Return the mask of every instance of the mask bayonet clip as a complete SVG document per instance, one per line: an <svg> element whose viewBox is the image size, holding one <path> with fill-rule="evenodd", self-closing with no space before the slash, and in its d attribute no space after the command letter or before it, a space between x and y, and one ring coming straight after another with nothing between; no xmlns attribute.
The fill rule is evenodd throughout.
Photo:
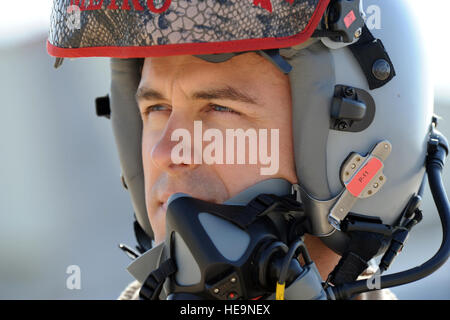
<svg viewBox="0 0 450 320"><path fill-rule="evenodd" d="M330 211L328 218L329 223L337 230L341 230L341 224L357 200L373 196L386 182L386 178L383 173L384 162L391 152L392 146L389 141L385 140L378 143L366 157L364 157L357 153L352 153L344 163L341 169L341 179L345 185L345 189L340 195Z"/></svg>

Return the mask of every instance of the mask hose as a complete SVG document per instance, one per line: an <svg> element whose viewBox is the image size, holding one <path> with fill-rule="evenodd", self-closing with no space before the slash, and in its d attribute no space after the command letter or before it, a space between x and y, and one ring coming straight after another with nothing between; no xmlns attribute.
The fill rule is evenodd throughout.
<svg viewBox="0 0 450 320"><path fill-rule="evenodd" d="M448 143L446 139L443 135L433 128L428 143L428 152L426 160L426 171L428 178L430 189L441 221L443 236L440 248L434 256L422 265L405 271L384 276L381 276L379 289L388 288L405 284L419 280L433 273L445 263L449 257L450 253L449 229L450 225L450 205L442 180L442 171L448 151ZM368 291L367 280L362 280L354 282L347 283L331 288L336 300L344 299L348 299L357 294Z"/></svg>
<svg viewBox="0 0 450 320"><path fill-rule="evenodd" d="M295 256L298 249L301 248L303 255L307 257L305 258L308 263L312 261L311 260L302 240L296 240L290 247L288 252L283 260L282 266L279 278L276 285L276 300L284 300L284 295L286 280L288 276L289 268L291 261Z"/></svg>

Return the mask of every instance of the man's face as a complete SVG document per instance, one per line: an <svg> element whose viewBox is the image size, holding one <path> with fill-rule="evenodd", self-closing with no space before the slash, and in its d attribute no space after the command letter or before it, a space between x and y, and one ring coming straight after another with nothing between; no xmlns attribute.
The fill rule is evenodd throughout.
<svg viewBox="0 0 450 320"><path fill-rule="evenodd" d="M245 53L221 63L211 63L192 56L181 56L145 59L141 80L137 93L137 98L143 123L142 150L147 212L155 237L156 244L163 241L165 236L165 217L168 199L171 194L181 192L206 201L221 203L258 182L271 178L284 178L292 183L296 181L292 142L291 119L291 100L289 79L269 61L255 53ZM236 142L233 153L245 152L245 164L240 164L235 161L232 165L225 160L230 149L225 148L226 129L251 129L258 133L267 131L267 152L272 158L276 156L278 162L277 171L266 175L261 175L261 168L268 167L258 159L257 163L248 161L251 152L256 152L249 146L250 139L245 140L245 151ZM197 124L201 121L201 130L215 129L215 133L223 133L223 160L212 163L194 161L195 153L201 156L211 142L218 138L210 138L210 142L204 142L200 145L192 142L187 157L180 163L173 158L173 150L181 142L171 136L178 128L190 133L192 140L200 137L193 121ZM278 129L279 136L277 148L273 148L273 141L270 136L271 129ZM217 156L219 148L210 154Z"/></svg>

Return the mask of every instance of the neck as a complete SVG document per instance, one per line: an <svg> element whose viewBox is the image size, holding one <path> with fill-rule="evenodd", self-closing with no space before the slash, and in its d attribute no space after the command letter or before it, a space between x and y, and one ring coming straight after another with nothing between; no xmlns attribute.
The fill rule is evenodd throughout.
<svg viewBox="0 0 450 320"><path fill-rule="evenodd" d="M305 241L304 241L312 260L316 265L321 276L324 281L326 280L328 276L337 264L339 262L340 256L330 249L317 237L306 234L305 237Z"/></svg>

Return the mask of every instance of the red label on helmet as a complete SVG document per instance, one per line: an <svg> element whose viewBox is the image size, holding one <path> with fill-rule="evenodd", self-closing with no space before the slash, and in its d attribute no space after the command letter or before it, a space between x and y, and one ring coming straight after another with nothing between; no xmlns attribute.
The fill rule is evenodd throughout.
<svg viewBox="0 0 450 320"><path fill-rule="evenodd" d="M356 17L353 10L351 10L344 18L344 23L347 29L351 26L356 19Z"/></svg>
<svg viewBox="0 0 450 320"><path fill-rule="evenodd" d="M367 185L377 173L383 166L383 163L377 158L373 157L368 163L364 165L364 167L357 172L357 173L347 185L346 188L353 196L358 197Z"/></svg>

